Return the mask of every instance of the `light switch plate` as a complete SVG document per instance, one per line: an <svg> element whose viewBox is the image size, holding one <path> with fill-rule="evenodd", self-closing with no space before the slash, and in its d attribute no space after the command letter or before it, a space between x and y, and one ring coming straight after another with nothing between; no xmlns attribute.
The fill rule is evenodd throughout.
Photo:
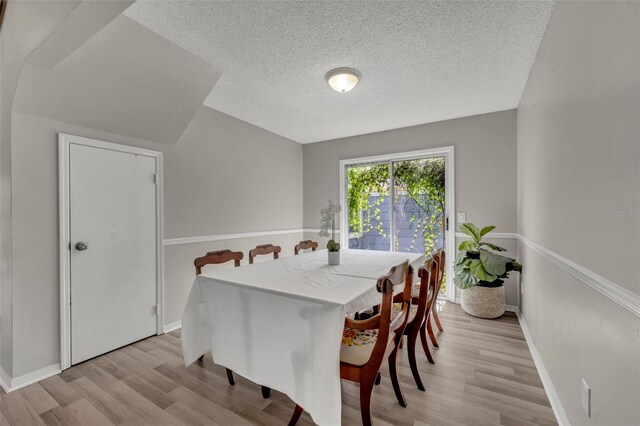
<svg viewBox="0 0 640 426"><path fill-rule="evenodd" d="M457 215L457 221L458 225L460 225L464 223L466 223L466 213L464 212L458 212Z"/></svg>

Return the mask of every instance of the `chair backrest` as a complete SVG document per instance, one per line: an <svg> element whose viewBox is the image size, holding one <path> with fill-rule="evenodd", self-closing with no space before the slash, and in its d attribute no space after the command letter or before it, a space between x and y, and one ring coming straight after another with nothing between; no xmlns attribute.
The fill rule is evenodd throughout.
<svg viewBox="0 0 640 426"><path fill-rule="evenodd" d="M295 246L294 251L294 255L298 255L300 250L303 250L310 249L315 252L318 246L318 243L310 240L304 240L306 241L302 241Z"/></svg>
<svg viewBox="0 0 640 426"><path fill-rule="evenodd" d="M230 250L222 250L216 251L208 252L205 256L199 257L194 260L194 264L196 269L196 275L200 275L202 271L202 267L209 264L221 264L233 260L235 267L240 267L240 262L244 256L242 252L234 252Z"/></svg>
<svg viewBox="0 0 640 426"><path fill-rule="evenodd" d="M444 275L446 260L446 254L443 248L439 250L433 256L438 266L437 270L436 285L436 299L439 292L440 292Z"/></svg>
<svg viewBox="0 0 640 426"><path fill-rule="evenodd" d="M278 259L281 251L281 246L275 246L272 244L265 244L263 245L259 245L255 248L249 251L249 264L253 264L254 258L259 255L264 255L273 254L273 259Z"/></svg>
<svg viewBox="0 0 640 426"><path fill-rule="evenodd" d="M418 307L414 319L414 321L422 322L424 317L429 314L429 312L437 296L437 290L438 264L434 257L430 257L418 270L418 276L420 280L420 288L418 297L412 297L412 303Z"/></svg>
<svg viewBox="0 0 640 426"><path fill-rule="evenodd" d="M372 357L377 353L384 355L386 351L391 333L395 333L402 334L406 325L408 319L411 302L411 297L413 273L413 269L410 265L408 259L402 263L395 266L385 275L379 278L376 285L378 292L382 293L382 301L380 311L380 316L378 338L373 351ZM397 315L393 316L393 300L394 288L399 285L404 285L404 289L402 295L402 306L400 311Z"/></svg>

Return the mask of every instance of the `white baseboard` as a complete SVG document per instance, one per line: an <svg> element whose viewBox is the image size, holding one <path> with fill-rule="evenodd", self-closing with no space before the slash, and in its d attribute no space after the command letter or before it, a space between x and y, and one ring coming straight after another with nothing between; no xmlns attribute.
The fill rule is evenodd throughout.
<svg viewBox="0 0 640 426"><path fill-rule="evenodd" d="M40 381L60 373L61 371L61 365L58 363L26 374L18 377L12 378L3 370L0 371L0 383L7 394L8 393L14 391Z"/></svg>
<svg viewBox="0 0 640 426"><path fill-rule="evenodd" d="M10 389L10 385L11 379L4 369L0 368L0 385L5 392L9 393Z"/></svg>
<svg viewBox="0 0 640 426"><path fill-rule="evenodd" d="M544 365L542 358L536 348L531 334L520 310L517 306L508 306L507 310L515 312L519 321L526 341L546 393L559 426L570 426L570 422L553 384L550 376Z"/></svg>
<svg viewBox="0 0 640 426"><path fill-rule="evenodd" d="M163 330L164 333L168 333L170 332L181 328L181 320L175 322L167 324L164 325Z"/></svg>
<svg viewBox="0 0 640 426"><path fill-rule="evenodd" d="M515 305L505 305L505 310L509 312L512 312L517 314L519 311L519 307Z"/></svg>
<svg viewBox="0 0 640 426"><path fill-rule="evenodd" d="M527 344L546 393L559 426L571 426L568 418L553 384L549 374L545 367L541 357L535 346L532 336L518 306L514 305L506 305L505 310L516 314L523 332Z"/></svg>

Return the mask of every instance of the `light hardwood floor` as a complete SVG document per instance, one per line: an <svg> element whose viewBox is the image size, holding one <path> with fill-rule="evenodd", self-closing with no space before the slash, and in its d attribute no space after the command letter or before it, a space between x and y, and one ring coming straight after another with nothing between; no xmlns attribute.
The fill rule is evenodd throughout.
<svg viewBox="0 0 640 426"><path fill-rule="evenodd" d="M0 425L184 425L254 425L284 425L288 420L295 405L285 395L274 391L268 401L262 398L259 386L236 375L236 387L228 386L224 367L215 366L210 356L186 369L182 361L179 330L162 336L152 337L75 366L58 375L8 394L0 391ZM440 348L433 351L436 365L428 364L423 352L419 351L420 370L427 391L421 392L415 387L404 352L401 357L400 377L408 404L407 408L399 407L385 368L381 385L375 387L372 403L374 423L378 425L506 425L555 425L556 422L516 317L510 313L497 320L483 320L467 316L457 304L445 304L441 317L445 333L439 334ZM360 425L358 392L357 385L343 381L343 425ZM298 423L305 426L313 423L306 412Z"/></svg>

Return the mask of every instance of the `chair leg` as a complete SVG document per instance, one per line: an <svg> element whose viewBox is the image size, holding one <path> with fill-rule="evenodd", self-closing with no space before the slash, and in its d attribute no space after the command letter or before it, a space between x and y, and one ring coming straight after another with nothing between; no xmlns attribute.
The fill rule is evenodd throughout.
<svg viewBox="0 0 640 426"><path fill-rule="evenodd" d="M443 328L440 321L438 311L436 306L434 306L434 308L432 311L433 318L439 331L442 332L443 332Z"/></svg>
<svg viewBox="0 0 640 426"><path fill-rule="evenodd" d="M428 333L431 341L434 347L438 348L440 346L439 345L434 332L432 326L430 318L427 318L426 323Z"/></svg>
<svg viewBox="0 0 640 426"><path fill-rule="evenodd" d="M295 426L300 418L303 411L302 407L296 404L293 414L288 424L290 426Z"/></svg>
<svg viewBox="0 0 640 426"><path fill-rule="evenodd" d="M425 389L420 376L417 365L415 352L418 334L419 333L412 331L408 336L408 346L407 350L409 362L413 377L419 390L425 391Z"/></svg>
<svg viewBox="0 0 640 426"><path fill-rule="evenodd" d="M420 329L420 336L422 345L429 363L434 364L436 364L435 363L432 357L428 344L426 333L426 327L425 323L423 323Z"/></svg>
<svg viewBox="0 0 640 426"><path fill-rule="evenodd" d="M235 385L235 379L234 381L233 371L227 368L226 371L228 380L230 385Z"/></svg>
<svg viewBox="0 0 640 426"><path fill-rule="evenodd" d="M374 384L374 380L366 380L360 382L360 399L361 417L363 426L372 426L371 413L371 397Z"/></svg>
<svg viewBox="0 0 640 426"><path fill-rule="evenodd" d="M379 385L381 382L381 374L382 373L378 372L375 380L375 385Z"/></svg>
<svg viewBox="0 0 640 426"><path fill-rule="evenodd" d="M270 388L265 386L261 386L262 395L264 399L268 399L270 397L270 393L271 389Z"/></svg>
<svg viewBox="0 0 640 426"><path fill-rule="evenodd" d="M402 407L406 407L407 405L399 383L397 372L397 355L398 351L396 346L390 355L388 360L391 380L396 397L399 403Z"/></svg>

